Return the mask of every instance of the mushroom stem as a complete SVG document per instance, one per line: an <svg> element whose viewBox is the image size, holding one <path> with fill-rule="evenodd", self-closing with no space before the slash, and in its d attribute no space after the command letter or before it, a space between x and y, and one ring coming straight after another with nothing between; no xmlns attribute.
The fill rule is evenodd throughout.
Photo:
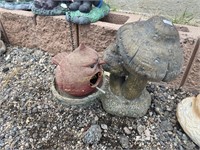
<svg viewBox="0 0 200 150"><path fill-rule="evenodd" d="M121 94L121 87L124 81L125 81L125 77L122 77L118 75L111 73L110 76L110 90L116 95L120 96Z"/></svg>
<svg viewBox="0 0 200 150"><path fill-rule="evenodd" d="M125 82L123 83L121 91L122 95L127 99L131 100L139 97L142 93L142 92L146 86L148 79L143 76L140 75L136 73L134 74L129 74Z"/></svg>

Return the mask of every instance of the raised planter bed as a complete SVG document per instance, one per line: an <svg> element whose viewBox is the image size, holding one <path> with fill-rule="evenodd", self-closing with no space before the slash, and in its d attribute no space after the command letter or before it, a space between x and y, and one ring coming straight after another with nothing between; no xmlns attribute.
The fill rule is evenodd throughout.
<svg viewBox="0 0 200 150"><path fill-rule="evenodd" d="M34 16L33 12L0 9L1 20L7 33L9 40L12 45L16 45L29 48L34 48L36 47L53 54L63 51L70 51L71 49L69 25L65 19L65 16ZM142 17L138 15L120 13L116 13L112 12L106 17L97 22L90 25L84 25L80 26L80 35L79 40L99 52L103 52L106 48L115 38L116 31L124 24L128 22L132 22L137 21ZM178 25L178 29L180 34L182 45L184 50L185 60L182 73L177 79L167 85L172 86L179 87L180 84L187 65L193 50L195 41L200 34L200 28L191 26L186 26ZM185 83L184 88L191 91L199 91L200 89L198 81L200 81L200 73L199 69L200 63L199 58L200 52L198 51L191 70ZM75 26L73 30L75 36Z"/></svg>

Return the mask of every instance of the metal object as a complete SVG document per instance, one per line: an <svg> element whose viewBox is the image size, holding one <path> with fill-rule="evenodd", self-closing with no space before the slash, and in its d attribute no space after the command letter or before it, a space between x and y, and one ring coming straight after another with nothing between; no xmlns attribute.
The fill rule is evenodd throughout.
<svg viewBox="0 0 200 150"><path fill-rule="evenodd" d="M183 76L179 87L182 87L185 83L189 74L190 70L192 67L192 65L195 59L195 57L197 53L200 46L200 37L198 38L193 51L191 57L189 61L186 69Z"/></svg>
<svg viewBox="0 0 200 150"><path fill-rule="evenodd" d="M79 46L79 26L80 25L76 24L76 40L77 44L76 42L78 48Z"/></svg>
<svg viewBox="0 0 200 150"><path fill-rule="evenodd" d="M76 50L75 49L74 39L72 25L71 18L71 14L68 4L67 6L67 11L69 19L69 23L70 35L71 39L72 51Z"/></svg>
<svg viewBox="0 0 200 150"><path fill-rule="evenodd" d="M36 14L34 14L33 19L34 24L36 27L37 23L37 20L36 19L38 15Z"/></svg>

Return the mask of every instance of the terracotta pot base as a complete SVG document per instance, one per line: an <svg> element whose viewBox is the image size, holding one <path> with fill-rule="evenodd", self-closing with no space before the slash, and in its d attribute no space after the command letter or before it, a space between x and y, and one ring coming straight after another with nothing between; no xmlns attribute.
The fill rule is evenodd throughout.
<svg viewBox="0 0 200 150"><path fill-rule="evenodd" d="M88 105L92 103L97 101L97 98L101 96L103 94L102 92L98 90L86 96L82 97L78 97L72 96L66 93L60 92L56 87L55 82L55 78L54 81L53 81L51 89L53 94L58 101L65 105ZM101 88L103 91L105 88L105 78L103 78L103 80L102 85L98 88Z"/></svg>

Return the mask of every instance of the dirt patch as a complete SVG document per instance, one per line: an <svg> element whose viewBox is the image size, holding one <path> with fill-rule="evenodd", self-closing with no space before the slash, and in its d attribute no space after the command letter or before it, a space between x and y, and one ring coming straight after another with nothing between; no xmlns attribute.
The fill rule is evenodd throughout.
<svg viewBox="0 0 200 150"><path fill-rule="evenodd" d="M176 26L176 29L179 31L185 32L189 32L189 29L187 27L181 26Z"/></svg>
<svg viewBox="0 0 200 150"><path fill-rule="evenodd" d="M184 62L181 73L180 74L175 80L168 83L169 86L172 86L178 88L180 85L183 75L184 74L189 61L195 45L196 39L190 38L182 38L180 42L183 49L184 55ZM199 91L200 91L200 83L199 85L200 77L200 57L199 50L196 57L196 61L195 59L188 75L188 77L183 87L185 90L190 91L194 91L192 92Z"/></svg>

